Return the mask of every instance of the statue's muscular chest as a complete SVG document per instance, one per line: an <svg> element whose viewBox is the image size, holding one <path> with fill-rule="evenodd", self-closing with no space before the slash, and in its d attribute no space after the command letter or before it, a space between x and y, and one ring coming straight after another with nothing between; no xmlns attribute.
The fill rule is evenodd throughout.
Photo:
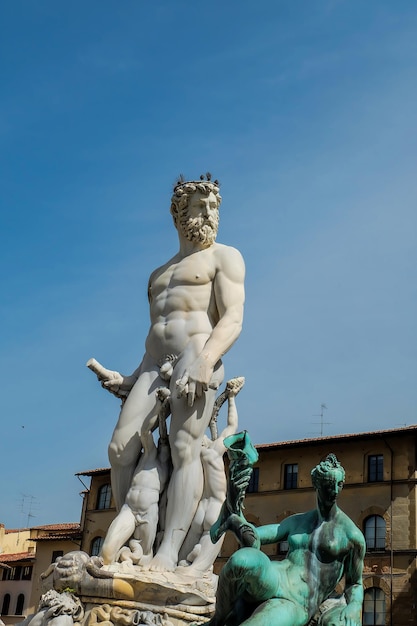
<svg viewBox="0 0 417 626"><path fill-rule="evenodd" d="M214 262L211 254L206 254L207 251L200 251L186 257L170 263L160 268L152 278L150 284L150 294L152 299L167 295L167 292L176 290L183 291L184 287L189 292L204 290L213 281L215 273Z"/></svg>

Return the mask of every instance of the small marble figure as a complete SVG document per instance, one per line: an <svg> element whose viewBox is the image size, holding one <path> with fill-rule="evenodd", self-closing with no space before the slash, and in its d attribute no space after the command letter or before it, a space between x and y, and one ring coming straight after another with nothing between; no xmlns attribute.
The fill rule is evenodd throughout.
<svg viewBox="0 0 417 626"><path fill-rule="evenodd" d="M244 377L228 380L225 393L228 401L228 408L227 425L218 437L213 440L204 435L201 451L201 459L204 475L204 490L189 532L183 546L182 551L187 555L184 563L181 562L181 571L188 576L201 576L212 566L220 550L222 543L220 538L214 545L210 537L210 529L218 517L226 494L226 478L223 458L226 450L224 443L225 439L236 432L238 424L238 416L236 408L235 398L244 385Z"/></svg>
<svg viewBox="0 0 417 626"><path fill-rule="evenodd" d="M118 514L111 524L108 531L101 550L101 554L104 564L109 564L119 559L126 560L131 559L132 563L144 566L148 565L153 556L153 547L156 535L159 517L159 507L160 495L166 486L170 469L170 451L166 426L166 419L169 412L169 404L170 392L167 388L157 389L156 394L160 403L159 414L159 439L157 447L152 436L153 422L144 424L141 435L143 450L132 479L132 483L126 496L126 500ZM125 548L120 552L125 543L130 538L129 549Z"/></svg>

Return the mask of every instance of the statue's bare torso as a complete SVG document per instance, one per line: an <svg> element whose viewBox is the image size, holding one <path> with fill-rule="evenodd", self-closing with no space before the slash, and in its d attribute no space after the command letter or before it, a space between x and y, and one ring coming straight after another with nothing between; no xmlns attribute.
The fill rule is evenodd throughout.
<svg viewBox="0 0 417 626"><path fill-rule="evenodd" d="M164 265L153 272L149 282L149 293L151 326L146 342L146 352L157 362L169 354L180 357L191 342L199 353L220 318L216 304L215 285L218 264L228 261L235 249L219 244L214 244L209 248L195 252L183 258L178 254Z"/></svg>
<svg viewBox="0 0 417 626"><path fill-rule="evenodd" d="M282 527L288 526L289 531L287 538L289 546L287 557L284 561L272 563L278 574L276 597L294 601L305 608L308 614L312 615L323 600L328 597L342 577L344 572L346 558L361 540L357 528L353 523L339 508L336 517L329 521L320 521L316 509L307 513L292 516L283 522ZM308 571L308 580L304 577Z"/></svg>

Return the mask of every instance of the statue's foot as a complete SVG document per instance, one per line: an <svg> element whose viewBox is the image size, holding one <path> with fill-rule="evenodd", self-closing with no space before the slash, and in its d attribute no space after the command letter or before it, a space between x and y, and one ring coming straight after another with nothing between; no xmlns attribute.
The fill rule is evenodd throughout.
<svg viewBox="0 0 417 626"><path fill-rule="evenodd" d="M219 624L217 620L216 621L214 615L210 620L204 623L204 626L219 626ZM194 622L189 626L202 626L201 622Z"/></svg>
<svg viewBox="0 0 417 626"><path fill-rule="evenodd" d="M158 571L162 572L167 571L174 571L176 568L176 563L165 554L156 554L152 560L149 565L149 571Z"/></svg>
<svg viewBox="0 0 417 626"><path fill-rule="evenodd" d="M148 555L144 555L138 560L138 564L145 569L149 569L149 567L152 561L153 557L153 555L151 554L146 554Z"/></svg>
<svg viewBox="0 0 417 626"><path fill-rule="evenodd" d="M196 568L191 565L187 566L178 566L175 570L175 574L181 577L184 577L188 579L197 580L202 578L207 577L208 573L207 571L203 571Z"/></svg>
<svg viewBox="0 0 417 626"><path fill-rule="evenodd" d="M195 561L195 560L199 555L201 553L202 547L200 543L199 543L195 545L193 549L187 556L187 561L191 563Z"/></svg>
<svg viewBox="0 0 417 626"><path fill-rule="evenodd" d="M175 573L181 576L189 577L193 577L195 573L195 570L192 570L190 565L183 565L179 564L177 568L176 566ZM184 561L180 562L184 564Z"/></svg>

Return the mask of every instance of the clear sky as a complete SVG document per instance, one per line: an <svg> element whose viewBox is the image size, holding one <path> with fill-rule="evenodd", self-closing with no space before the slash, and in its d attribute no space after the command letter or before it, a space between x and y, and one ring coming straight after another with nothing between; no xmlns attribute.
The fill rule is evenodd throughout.
<svg viewBox="0 0 417 626"><path fill-rule="evenodd" d="M220 180L223 199L218 240L241 249L247 266L244 332L225 360L227 376L245 375L247 384L238 399L240 423L257 443L319 436L320 405L325 402L323 433L329 435L399 427L417 422L416 309L417 5L414 0L253 0L201 2L197 0L71 0L5 0L0 4L1 88L0 117L1 243L1 478L0 521L10 527L80 520L81 486L73 473L107 465L107 445L118 415L118 400L104 392L84 364L92 355L108 367L129 374L139 365L148 328L147 282L150 272L176 252L177 238L169 212L170 192L179 172L192 179L209 170Z"/></svg>

